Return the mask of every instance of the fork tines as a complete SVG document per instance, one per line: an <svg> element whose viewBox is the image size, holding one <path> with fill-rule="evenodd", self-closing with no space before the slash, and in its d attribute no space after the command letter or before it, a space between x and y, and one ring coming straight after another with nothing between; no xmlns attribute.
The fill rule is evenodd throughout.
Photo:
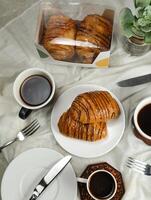
<svg viewBox="0 0 151 200"><path fill-rule="evenodd" d="M26 136L31 135L32 134L40 128L40 125L37 119L36 119L33 121L27 126L23 129L20 131Z"/></svg>
<svg viewBox="0 0 151 200"><path fill-rule="evenodd" d="M146 168L148 164L144 162L143 162L131 157L128 157L127 163L126 166L130 168L134 169L134 170L144 174L146 170Z"/></svg>

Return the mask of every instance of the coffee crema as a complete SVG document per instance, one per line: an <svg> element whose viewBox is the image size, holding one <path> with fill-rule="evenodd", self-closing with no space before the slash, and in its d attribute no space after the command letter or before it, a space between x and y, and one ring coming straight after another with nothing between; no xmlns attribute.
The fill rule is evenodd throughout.
<svg viewBox="0 0 151 200"><path fill-rule="evenodd" d="M149 104L145 106L139 111L137 119L138 123L138 124L140 128L146 135L151 136L151 104Z"/></svg>
<svg viewBox="0 0 151 200"><path fill-rule="evenodd" d="M31 106L38 106L46 102L49 98L51 94L52 90L52 86L50 82L45 76L39 75L33 75L24 80L24 81L21 86L20 91L20 95L23 101L27 104Z"/></svg>
<svg viewBox="0 0 151 200"><path fill-rule="evenodd" d="M100 199L105 199L110 197L114 192L115 188L115 184L114 180L112 176L106 172L98 172L94 174L91 178L89 185L90 191L95 198Z"/></svg>

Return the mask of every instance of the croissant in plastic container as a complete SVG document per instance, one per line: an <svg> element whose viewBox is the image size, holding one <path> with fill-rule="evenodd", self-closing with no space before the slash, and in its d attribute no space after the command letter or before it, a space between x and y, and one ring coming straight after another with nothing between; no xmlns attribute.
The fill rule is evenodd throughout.
<svg viewBox="0 0 151 200"><path fill-rule="evenodd" d="M66 113L63 113L59 120L58 125L60 132L69 137L76 138L76 139L80 139L88 141L95 141L105 138L107 134L107 128L106 123L102 122L101 123L87 124L82 124L82 123L72 119L68 112L64 112Z"/></svg>
<svg viewBox="0 0 151 200"><path fill-rule="evenodd" d="M50 54L53 58L57 60L68 61L72 60L73 57L75 53L75 45L74 43L76 35L76 25L75 21L68 17L63 15L52 15L48 20L46 29L44 33L43 40L43 44L45 48Z"/></svg>
<svg viewBox="0 0 151 200"><path fill-rule="evenodd" d="M86 28L86 29L91 31L92 35L97 35L99 36L100 34L106 36L111 36L112 34L112 25L111 23L106 17L95 14L94 15L90 15L86 16L82 22L81 21L80 27L85 28Z"/></svg>
<svg viewBox="0 0 151 200"><path fill-rule="evenodd" d="M85 17L83 21L81 21L81 22L78 29L76 37L76 52L81 62L84 63L91 64L100 52L106 51L110 49L110 46L112 34L112 23L107 19L103 16L98 15L94 14L95 15L89 15Z"/></svg>
<svg viewBox="0 0 151 200"><path fill-rule="evenodd" d="M111 119L114 119L118 117L120 113L120 109L118 104L115 99L111 96L109 92L105 91L94 91L92 92L88 92L78 95L74 100L68 112L73 119L79 121L84 124L91 123L102 122L100 121L105 122Z"/></svg>

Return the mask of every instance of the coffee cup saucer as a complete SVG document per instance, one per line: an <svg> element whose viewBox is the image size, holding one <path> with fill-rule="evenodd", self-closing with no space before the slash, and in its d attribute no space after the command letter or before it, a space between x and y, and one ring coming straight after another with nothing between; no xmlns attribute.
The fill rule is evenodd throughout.
<svg viewBox="0 0 151 200"><path fill-rule="evenodd" d="M100 163L89 165L87 167L84 171L81 176L83 178L88 178L94 171L99 170L106 170L110 172L115 178L117 182L117 190L114 197L113 196L112 200L121 200L123 195L124 195L125 191L124 185L121 173L116 169L107 163L105 162L101 162L103 163ZM85 199L89 200L93 200L91 196L89 194L86 187L86 184L78 183L78 185L80 193L81 200L85 200Z"/></svg>

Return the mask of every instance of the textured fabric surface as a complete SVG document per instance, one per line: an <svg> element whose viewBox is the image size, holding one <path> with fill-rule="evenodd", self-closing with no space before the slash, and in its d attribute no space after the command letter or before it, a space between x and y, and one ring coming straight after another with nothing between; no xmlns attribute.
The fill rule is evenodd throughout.
<svg viewBox="0 0 151 200"><path fill-rule="evenodd" d="M1 174L8 163L21 153L29 149L37 147L46 147L51 148L65 155L67 154L56 142L51 132L50 121L51 109L53 104L46 107L44 109L33 112L28 119L24 121L18 118L18 112L20 107L14 99L12 91L13 83L17 75L22 71L28 68L37 67L48 70L54 76L56 84L56 98L67 89L75 85L86 83L97 84L107 88L117 95L123 104L126 115L126 129L123 137L118 145L110 152L102 157L91 159L84 159L73 156L72 165L78 177L88 164L96 163L104 161L109 163L119 170L123 176L126 191L123 200L149 200L151 195L150 184L150 177L146 177L126 168L125 163L128 156L134 156L139 159L151 163L150 159L151 155L150 147L146 145L140 140L137 139L132 132L131 125L131 119L134 109L140 100L147 96L151 96L150 83L139 86L128 88L119 88L116 84L117 81L144 74L151 73L151 52L149 52L143 56L139 57L132 57L124 52L121 46L117 36L114 38L114 48L111 57L110 68L105 70L97 69L90 69L73 66L65 66L49 65L49 59L41 61L34 46L34 38L37 20L37 16L39 8L39 3L34 5L20 16L0 30L0 124L1 128L0 137L0 145L14 137L18 131L35 118L39 120L41 124L41 128L33 136L28 138L23 142L17 142L3 151L4 159L0 159L0 166L2 166ZM124 5L125 1L116 0L114 2L118 12ZM119 29L115 28L115 33ZM78 196L76 200L80 200ZM96 0L95 2L100 2ZM117 28L117 23L115 25Z"/></svg>
<svg viewBox="0 0 151 200"><path fill-rule="evenodd" d="M12 1L8 0L0 0L0 27L1 27L11 20L16 17L28 8L35 2L37 1L35 0L10 0Z"/></svg>

